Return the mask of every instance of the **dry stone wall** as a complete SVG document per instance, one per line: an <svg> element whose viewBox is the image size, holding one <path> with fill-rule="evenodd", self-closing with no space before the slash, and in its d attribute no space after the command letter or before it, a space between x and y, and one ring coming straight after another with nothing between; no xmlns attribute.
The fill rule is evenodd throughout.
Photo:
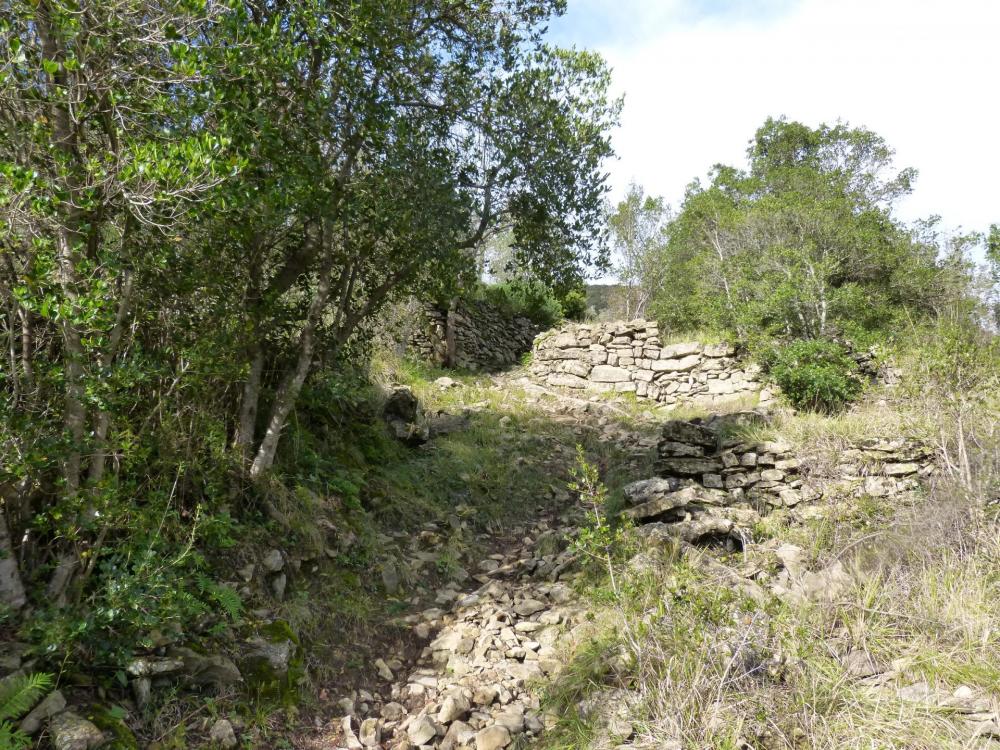
<svg viewBox="0 0 1000 750"><path fill-rule="evenodd" d="M656 322L638 320L598 324L569 324L535 338L532 375L550 385L594 392L628 392L666 404L689 402L710 406L759 394L761 403L770 400L773 394L759 381L760 371L756 365L739 360L732 345L691 342L662 345Z"/></svg>
<svg viewBox="0 0 1000 750"><path fill-rule="evenodd" d="M805 517L804 506L814 505L821 499L830 504L841 498L895 498L899 503L917 491L922 481L937 470L934 450L914 440L873 438L838 451L836 466L823 466L814 455L797 455L790 444L780 440L751 442L728 436L733 425L760 422L761 415L750 411L709 420L677 421L664 423L658 445L658 476L633 483L624 489L625 515L640 525L639 535L659 539L676 538L689 543L723 542L737 549L761 517L777 509L794 509Z"/></svg>
<svg viewBox="0 0 1000 750"><path fill-rule="evenodd" d="M538 329L528 318L511 316L504 311L485 302L474 300L463 300L451 311L430 303L422 303L415 326L411 330L406 344L409 351L435 365L478 371L498 370L518 363L523 355L529 351Z"/></svg>

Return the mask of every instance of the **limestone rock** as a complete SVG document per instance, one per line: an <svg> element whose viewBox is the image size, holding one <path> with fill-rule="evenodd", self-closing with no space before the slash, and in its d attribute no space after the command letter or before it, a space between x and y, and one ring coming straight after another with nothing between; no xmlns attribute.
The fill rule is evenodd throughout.
<svg viewBox="0 0 1000 750"><path fill-rule="evenodd" d="M717 458L677 457L666 457L661 459L659 465L662 472L667 475L684 476L694 476L719 473L723 468L721 460Z"/></svg>
<svg viewBox="0 0 1000 750"><path fill-rule="evenodd" d="M361 744L366 747L378 747L381 741L382 726L380 720L373 718L368 718L362 722L360 728L358 736Z"/></svg>
<svg viewBox="0 0 1000 750"><path fill-rule="evenodd" d="M437 720L443 724L448 724L463 717L469 711L470 705L470 701L460 693L456 693L445 698L437 715Z"/></svg>
<svg viewBox="0 0 1000 750"><path fill-rule="evenodd" d="M707 448L714 449L718 442L718 435L714 430L694 422L677 420L665 423L661 429L661 437L663 441L701 446Z"/></svg>
<svg viewBox="0 0 1000 750"><path fill-rule="evenodd" d="M419 401L409 386L396 386L391 391L383 407L383 415L388 419L398 419L408 423L416 423L420 415Z"/></svg>
<svg viewBox="0 0 1000 750"><path fill-rule="evenodd" d="M631 380L631 376L629 372L623 368L606 365L595 365L590 374L590 379L599 383L612 383L627 382Z"/></svg>
<svg viewBox="0 0 1000 750"><path fill-rule="evenodd" d="M203 655L185 647L174 647L168 655L182 660L184 665L182 672L187 679L196 684L205 685L227 686L242 681L242 675L234 663L227 657L221 654L213 655Z"/></svg>
<svg viewBox="0 0 1000 750"><path fill-rule="evenodd" d="M408 736L410 741L419 746L426 744L438 734L438 727L428 716L422 716L415 720L410 726L407 731Z"/></svg>
<svg viewBox="0 0 1000 750"><path fill-rule="evenodd" d="M213 725L210 730L209 737L213 746L227 750L237 747L239 743L232 725L230 721L224 718L219 718Z"/></svg>
<svg viewBox="0 0 1000 750"><path fill-rule="evenodd" d="M623 488L623 494L626 505L631 506L641 505L675 492L681 487L678 480L674 478L663 478L657 477L630 483Z"/></svg>
<svg viewBox="0 0 1000 750"><path fill-rule="evenodd" d="M493 725L482 730L475 735L475 744L476 750L499 750L508 746L511 742L510 732L505 726Z"/></svg>
<svg viewBox="0 0 1000 750"><path fill-rule="evenodd" d="M262 566L269 572L276 573L282 570L284 566L284 559L280 550L276 549L270 549L261 561Z"/></svg>
<svg viewBox="0 0 1000 750"><path fill-rule="evenodd" d="M49 721L48 728L54 750L91 750L104 744L106 740L105 736L97 726L70 710L56 715Z"/></svg>
<svg viewBox="0 0 1000 750"><path fill-rule="evenodd" d="M701 362L701 358L697 355L692 354L688 356L677 359L662 359L652 362L650 368L655 372L686 372L692 370Z"/></svg>
<svg viewBox="0 0 1000 750"><path fill-rule="evenodd" d="M27 735L33 735L39 730L44 722L65 709L67 704L62 692L58 690L53 690L22 719L18 728Z"/></svg>

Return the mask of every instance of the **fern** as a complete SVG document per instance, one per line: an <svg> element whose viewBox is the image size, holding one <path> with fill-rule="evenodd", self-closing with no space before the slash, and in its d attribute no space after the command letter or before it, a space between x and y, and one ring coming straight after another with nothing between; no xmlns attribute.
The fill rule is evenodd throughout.
<svg viewBox="0 0 1000 750"><path fill-rule="evenodd" d="M30 746L31 742L30 738L23 733L16 729L7 721L0 721L0 750L25 750Z"/></svg>
<svg viewBox="0 0 1000 750"><path fill-rule="evenodd" d="M201 575L197 578L200 591L217 603L230 620L235 621L241 616L243 609L243 602L238 593L231 587L217 583L206 576Z"/></svg>
<svg viewBox="0 0 1000 750"><path fill-rule="evenodd" d="M0 681L0 721L16 719L31 709L40 697L52 684L51 675L39 673L24 675L14 675Z"/></svg>
<svg viewBox="0 0 1000 750"><path fill-rule="evenodd" d="M45 691L52 686L52 678L49 674L34 673L27 675L13 675L0 681L0 750L22 750L30 746L30 739L23 733L15 729L11 722L29 711Z"/></svg>

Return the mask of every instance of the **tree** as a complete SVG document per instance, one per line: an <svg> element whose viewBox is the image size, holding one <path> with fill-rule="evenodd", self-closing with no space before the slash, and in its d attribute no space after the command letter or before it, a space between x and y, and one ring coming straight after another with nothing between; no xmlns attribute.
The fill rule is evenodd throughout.
<svg viewBox="0 0 1000 750"><path fill-rule="evenodd" d="M264 182L248 199L243 184L236 185L235 209L221 216L218 233L248 259L232 293L245 300L246 378L235 441L255 478L273 464L280 435L318 350L336 351L389 300L414 289L438 294L476 273L476 247L498 231L512 231L518 263L553 287L578 278L580 265L601 261L599 206L605 190L601 162L611 153L606 134L620 106L607 98L608 74L601 59L589 53L550 48L540 41L540 23L559 3L531 2L498 5L486 1L446 12L436 5L354 3L350 13L333 14L319 1L308 8L276 5L275 17L250 12L235 24L259 29L279 70L265 73L294 95L278 100L274 122L295 124L261 131L256 119L235 118L232 141L254 145L243 157ZM263 424L257 424L265 370L275 370L284 371ZM252 77L235 82L231 99L249 101L259 86ZM301 145L301 156L275 175L273 168L288 152L289 142ZM299 47L322 49L313 67L301 67ZM283 29L275 40L267 30Z"/></svg>
<svg viewBox="0 0 1000 750"><path fill-rule="evenodd" d="M642 187L632 182L629 187L626 196L609 215L608 220L616 262L615 269L619 282L624 286L624 318L629 319L642 317L650 298L658 294L662 287L664 279L661 253L666 241L665 227L670 214L662 198L646 196Z"/></svg>
<svg viewBox="0 0 1000 750"><path fill-rule="evenodd" d="M921 242L892 216L895 202L910 191L914 170L892 171L892 151L882 138L870 131L841 124L811 128L799 123L769 119L758 131L748 149L749 169L745 171L719 165L713 170L708 187L695 182L688 190L681 212L671 226L666 261L672 279L681 280L656 301L655 308L669 327L714 327L744 338L775 334L813 338L842 334L863 338L890 329L907 310L917 314L932 309L936 295L935 280L940 270L934 249Z"/></svg>
<svg viewBox="0 0 1000 750"><path fill-rule="evenodd" d="M518 263L551 285L566 284L605 256L601 227L608 135L621 104L608 98L608 69L596 54L551 48L543 40L546 19L565 8L561 0L316 1L207 3L200 0L118 0L84 4L60 0L0 0L0 332L6 349L0 372L0 593L16 606L25 598L18 574L51 575L51 601L84 598L118 540L137 537L133 515L158 502L161 513L197 516L201 503L225 485L228 500L264 492L264 484L221 480L216 472L231 468L239 480L268 475L301 390L320 363L335 363L383 306L405 293L445 295L476 275L477 247L498 232L510 231ZM157 532L146 555L170 543ZM115 561L120 570L138 564L127 555Z"/></svg>
<svg viewBox="0 0 1000 750"><path fill-rule="evenodd" d="M3 268L9 335L19 330L20 363L10 362L11 409L38 416L44 424L50 405L44 402L50 389L62 389L61 493L73 511L65 535L76 542L76 552L64 557L52 581L51 594L59 597L82 551L77 531L82 514L92 513L92 499L80 496L85 484L96 489L104 475L112 416L107 407L108 393L136 299L134 276L138 267L154 261L146 232L174 227L190 202L209 190L219 179L215 171L221 141L198 126L199 108L192 88L203 77L194 41L211 21L213 12L195 3L170 0L117 0L80 6L59 0L9 1L0 20L0 125L5 136L0 143ZM61 367L46 383L34 360L47 344L59 351Z"/></svg>

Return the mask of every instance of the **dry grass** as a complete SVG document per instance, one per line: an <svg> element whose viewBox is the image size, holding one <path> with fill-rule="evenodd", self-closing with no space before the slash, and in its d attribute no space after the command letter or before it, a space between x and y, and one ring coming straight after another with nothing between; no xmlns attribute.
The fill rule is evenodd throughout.
<svg viewBox="0 0 1000 750"><path fill-rule="evenodd" d="M764 524L770 535L805 546L809 562L817 569L839 559L850 572L854 584L828 603L791 603L762 590L753 598L734 584L736 568L773 570L773 558L752 544L743 557L707 564L697 556L667 554L655 570L625 577L624 594L594 617L604 627L594 640L605 654L623 646L630 656L623 665L594 668L594 649L588 650L589 668L569 671L559 689L566 718L551 740L551 747L615 747L619 742L596 717L581 716L564 696L606 695L608 706L623 702L608 690L628 689L634 748L825 748L902 748L924 750L1000 747L974 735L972 721L948 697L971 691L983 711L1000 717L1000 527L990 506L1000 495L1000 441L996 395L973 399L908 398L894 393L878 395L836 417L785 413L749 439L787 439L800 450L834 455L850 443L873 437L910 437L932 442L942 459L941 470L918 503L905 507L863 497L852 513L810 526L789 526L786 521ZM878 674L861 679L844 660L851 651L868 654ZM934 699L924 702L907 697L924 686Z"/></svg>

